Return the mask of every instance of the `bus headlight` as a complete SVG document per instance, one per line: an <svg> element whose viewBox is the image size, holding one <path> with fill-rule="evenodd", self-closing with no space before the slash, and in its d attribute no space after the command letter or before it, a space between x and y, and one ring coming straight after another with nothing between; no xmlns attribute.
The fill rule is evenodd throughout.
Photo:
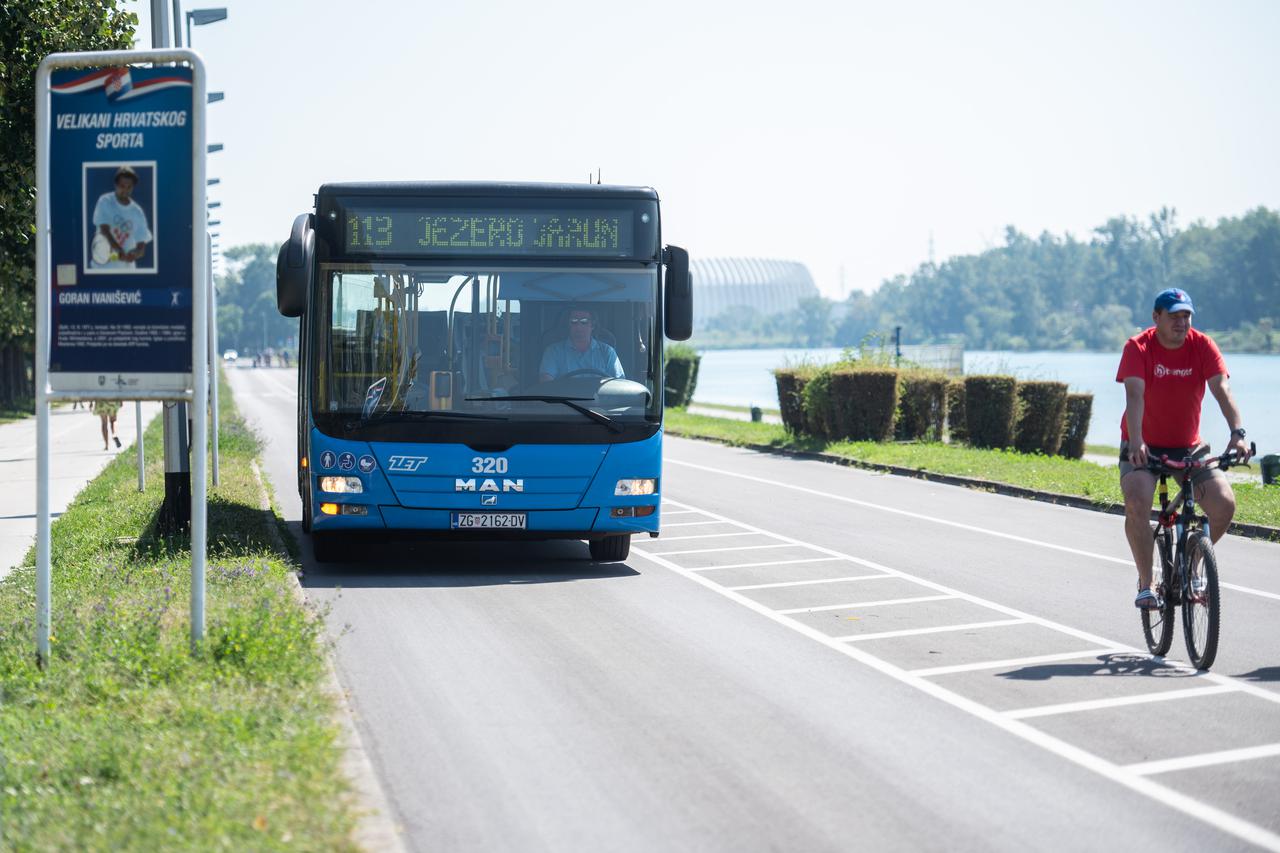
<svg viewBox="0 0 1280 853"><path fill-rule="evenodd" d="M653 495L656 490L656 479L647 478L645 479L624 479L617 481L615 489L615 496L632 496Z"/></svg>
<svg viewBox="0 0 1280 853"><path fill-rule="evenodd" d="M319 478L319 488L321 492L332 493L359 494L363 492L363 486L361 481L358 477L344 476L324 476Z"/></svg>

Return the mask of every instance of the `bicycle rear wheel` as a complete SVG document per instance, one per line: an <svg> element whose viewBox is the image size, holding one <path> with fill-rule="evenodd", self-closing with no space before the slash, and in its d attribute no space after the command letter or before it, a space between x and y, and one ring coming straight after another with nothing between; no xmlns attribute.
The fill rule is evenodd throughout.
<svg viewBox="0 0 1280 853"><path fill-rule="evenodd" d="M1220 618L1220 598L1216 559L1210 538L1200 530L1189 536L1186 566L1188 575L1182 607L1182 619L1186 644L1191 663L1198 669L1207 670L1213 665L1218 646Z"/></svg>
<svg viewBox="0 0 1280 853"><path fill-rule="evenodd" d="M1141 609L1140 615L1144 636L1149 650L1153 655L1162 656L1167 653L1172 643L1175 618L1172 590L1175 582L1172 561L1173 547L1171 530L1159 526L1154 535L1153 564L1153 589L1161 599L1161 607L1157 609Z"/></svg>

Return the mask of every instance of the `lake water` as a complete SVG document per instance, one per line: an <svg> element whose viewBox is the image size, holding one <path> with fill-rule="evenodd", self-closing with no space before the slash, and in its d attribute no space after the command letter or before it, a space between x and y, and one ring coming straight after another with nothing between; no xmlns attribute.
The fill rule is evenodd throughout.
<svg viewBox="0 0 1280 853"><path fill-rule="evenodd" d="M1091 443L1118 445L1120 420L1124 409L1124 388L1114 381L1120 353L1016 352L969 351L965 353L965 373L1009 373L1023 379L1055 380L1068 383L1072 390L1094 394L1092 418L1088 438ZM704 350L693 401L739 405L759 405L776 408L778 404L772 369L805 361L824 364L836 361L842 352L839 348L807 349ZM1261 453L1280 453L1280 355L1224 354L1231 376L1231 387L1251 440L1256 443ZM1202 417L1202 436L1216 449L1221 449L1228 430L1214 398L1206 391Z"/></svg>

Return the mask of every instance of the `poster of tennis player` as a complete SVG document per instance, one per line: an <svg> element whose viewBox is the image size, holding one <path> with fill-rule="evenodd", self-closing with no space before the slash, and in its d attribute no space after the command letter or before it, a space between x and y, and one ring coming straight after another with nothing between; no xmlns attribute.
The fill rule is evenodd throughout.
<svg viewBox="0 0 1280 853"><path fill-rule="evenodd" d="M87 224L83 268L87 274L156 273L158 253L156 243L156 163L151 162L101 162L84 164L84 220Z"/></svg>

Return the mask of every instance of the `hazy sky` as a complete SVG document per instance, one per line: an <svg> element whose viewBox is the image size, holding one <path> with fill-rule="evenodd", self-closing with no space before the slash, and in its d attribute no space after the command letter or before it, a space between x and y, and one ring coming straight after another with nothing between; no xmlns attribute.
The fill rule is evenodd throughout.
<svg viewBox="0 0 1280 853"><path fill-rule="evenodd" d="M599 167L605 182L655 186L663 201L664 239L700 256L759 256L801 260L829 297L854 288L867 289L928 259L931 235L937 259L1001 243L1004 226L1085 236L1108 217L1175 206L1183 223L1280 205L1280 117L1275 86L1280 76L1280 2L833 2L476 0L448 3L333 0L212 0L183 7L227 6L230 20L192 30L222 102L210 106L210 140L226 147L210 157L210 175L222 178L209 197L221 201L221 246L282 239L324 181L466 179L583 181ZM124 3L141 17L140 46L150 46L149 1Z"/></svg>

